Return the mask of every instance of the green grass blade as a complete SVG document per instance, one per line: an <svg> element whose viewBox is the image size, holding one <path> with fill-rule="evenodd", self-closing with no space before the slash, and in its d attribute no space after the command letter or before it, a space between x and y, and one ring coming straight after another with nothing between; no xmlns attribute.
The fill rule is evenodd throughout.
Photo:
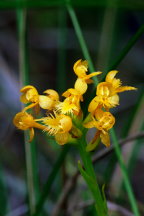
<svg viewBox="0 0 144 216"><path fill-rule="evenodd" d="M127 173L126 167L125 167L118 144L118 142L114 129L112 129L111 132L112 137L115 147L116 154L122 171L124 178L124 182L128 195L131 205L132 208L135 215L135 216L139 216L140 215L137 207L136 201L134 196L133 191L131 187ZM70 14L70 16L72 20L75 30L77 34L78 39L81 46L81 48L86 59L87 56L89 61L90 59L92 69L93 69L93 65L88 52L87 46L83 38L83 36L81 32L80 26L78 22L77 18L73 9L71 6L68 6L68 10ZM84 43L84 48L82 47L83 45ZM97 83L98 82L94 83L97 84ZM86 54L85 52L86 49ZM81 40L82 38L82 42ZM122 61L122 58L121 59Z"/></svg>
<svg viewBox="0 0 144 216"><path fill-rule="evenodd" d="M4 175L3 170L1 164L0 166L0 215L5 215L7 210L7 194L6 187L4 179Z"/></svg>
<svg viewBox="0 0 144 216"><path fill-rule="evenodd" d="M59 24L58 44L58 65L57 70L56 83L57 89L60 95L62 93L66 90L66 58L66 50L65 46L67 38L66 18L67 13L65 8L60 8L59 11L59 16L58 20Z"/></svg>
<svg viewBox="0 0 144 216"><path fill-rule="evenodd" d="M122 152L124 155L123 159L129 173L130 173L130 170L133 170L129 167L133 167L135 163L136 157L140 148L140 145L137 145L138 141L136 143L136 140L132 140L128 142L127 145L123 146L122 151ZM132 120L131 121L130 127L128 129L128 136L132 136L134 132L135 133L139 133L142 129L144 123L144 119L142 118L144 107L144 94L143 94L139 101L139 103L137 106L137 108ZM119 167L117 166L114 171L114 172L113 176L111 180L111 184L114 185L113 190L115 194L119 194L121 193L121 189L123 185L123 175L119 173ZM116 182L116 187L115 185Z"/></svg>
<svg viewBox="0 0 144 216"><path fill-rule="evenodd" d="M71 5L68 5L67 7L69 14L71 18L72 24L73 22L74 29L78 39L80 46L82 50L82 52L84 56L84 58L88 61L89 65L90 72L94 72L95 70L95 69L92 62L87 46L82 33L79 23L74 10L73 9ZM97 83L98 85L98 81L97 77L93 77L93 79L96 85Z"/></svg>
<svg viewBox="0 0 144 216"><path fill-rule="evenodd" d="M144 32L144 25L142 25L138 30L132 37L128 42L126 46L124 48L120 53L119 55L113 64L108 67L108 71L115 69L122 61L124 58L132 48L134 45L142 35Z"/></svg>
<svg viewBox="0 0 144 216"><path fill-rule="evenodd" d="M115 133L114 129L111 129L111 135L113 142L113 146L114 144L116 154L119 162L120 168L121 166L121 171L123 175L125 188L126 188L127 192L131 205L133 212L135 216L140 216L139 211L137 207L137 204L134 196L133 191L131 187L131 184L129 180L127 170L123 160L120 148L118 142L118 140Z"/></svg>
<svg viewBox="0 0 144 216"><path fill-rule="evenodd" d="M65 8L60 8L59 11L59 26L58 49L58 60L57 77L56 82L59 93L62 93L66 88L66 63L65 65L66 59L66 54L65 45L67 36L66 23L66 12ZM39 214L42 210L44 204L49 194L50 190L55 178L56 178L57 174L61 167L68 152L70 147L68 146L64 146L64 148L61 152L50 174L45 185L40 198L36 206L36 212L34 215L34 216L39 215Z"/></svg>
<svg viewBox="0 0 144 216"><path fill-rule="evenodd" d="M28 142L29 139L28 134L26 131L24 136L25 144L26 166L27 179L28 195L29 199L30 215L35 211L36 200L39 192L38 193L39 188L38 181L38 175L36 161L35 143L34 141L31 143ZM30 84L29 83L29 75L27 55L26 36L26 10L24 9L17 9L17 23L18 29L19 49L19 61L20 79L22 87L24 85Z"/></svg>
<svg viewBox="0 0 144 216"><path fill-rule="evenodd" d="M52 170L44 187L43 192L42 192L39 200L36 206L36 210L35 214L32 215L34 216L38 216L39 214L42 210L44 204L49 194L50 190L55 178L56 177L59 170L64 161L67 154L70 148L70 146L69 145L65 145L63 149L59 155L59 156Z"/></svg>

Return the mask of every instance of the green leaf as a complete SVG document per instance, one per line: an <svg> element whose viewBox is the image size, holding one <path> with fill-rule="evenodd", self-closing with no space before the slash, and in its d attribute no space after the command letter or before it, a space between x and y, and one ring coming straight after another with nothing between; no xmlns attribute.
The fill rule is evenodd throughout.
<svg viewBox="0 0 144 216"><path fill-rule="evenodd" d="M95 142L91 141L90 144L89 142L86 148L86 151L89 152L94 150L98 145L100 141L100 138L98 138L98 140L97 138Z"/></svg>
<svg viewBox="0 0 144 216"><path fill-rule="evenodd" d="M103 184L102 189L102 193L105 205L106 209L107 214L108 213L107 200L106 201L105 190L104 192L105 188L105 184Z"/></svg>
<svg viewBox="0 0 144 216"><path fill-rule="evenodd" d="M6 187L4 179L4 175L1 165L0 166L0 215L5 215L7 210L7 196L5 195L7 195L6 191Z"/></svg>

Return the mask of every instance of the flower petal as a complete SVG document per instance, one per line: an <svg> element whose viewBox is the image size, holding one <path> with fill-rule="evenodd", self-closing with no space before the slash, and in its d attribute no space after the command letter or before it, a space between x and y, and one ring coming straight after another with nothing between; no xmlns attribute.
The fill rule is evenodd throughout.
<svg viewBox="0 0 144 216"><path fill-rule="evenodd" d="M118 105L119 105L119 96L116 94L110 97L108 97L108 104L109 102L108 107L108 108L112 108Z"/></svg>
<svg viewBox="0 0 144 216"><path fill-rule="evenodd" d="M121 87L120 87L116 89L117 93L118 93L131 90L137 90L137 88L129 86L123 86Z"/></svg>
<svg viewBox="0 0 144 216"><path fill-rule="evenodd" d="M107 96L108 97L110 95L112 86L110 83L104 82L102 82L98 84L96 94L99 96Z"/></svg>
<svg viewBox="0 0 144 216"><path fill-rule="evenodd" d="M79 91L82 96L87 90L87 84L83 79L79 78L78 78L75 83L74 88L78 91Z"/></svg>
<svg viewBox="0 0 144 216"><path fill-rule="evenodd" d="M105 133L100 133L101 142L107 147L111 146L110 145L110 137L108 133L109 132Z"/></svg>
<svg viewBox="0 0 144 216"><path fill-rule="evenodd" d="M88 111L92 113L93 114L96 110L97 109L99 104L98 97L97 95L96 97L94 97L92 101L90 103L88 109Z"/></svg>
<svg viewBox="0 0 144 216"><path fill-rule="evenodd" d="M67 143L69 139L70 134L68 133L64 133L62 134L58 133L55 135L55 139L56 141L59 145L63 145Z"/></svg>
<svg viewBox="0 0 144 216"><path fill-rule="evenodd" d="M29 142L33 142L32 141L34 137L34 130L35 129L31 128L29 130L30 134L29 132L30 136Z"/></svg>
<svg viewBox="0 0 144 216"><path fill-rule="evenodd" d="M74 65L73 69L76 74L79 78L83 78L86 74L88 66L88 62L85 60L86 61L82 61L81 59L77 61Z"/></svg>
<svg viewBox="0 0 144 216"><path fill-rule="evenodd" d="M51 89L48 89L44 91L45 94L52 99L56 101L60 100L59 99L59 95L55 90Z"/></svg>
<svg viewBox="0 0 144 216"><path fill-rule="evenodd" d="M35 89L35 87L31 85L28 85L24 86L24 87L20 89L20 92L24 93L31 89Z"/></svg>
<svg viewBox="0 0 144 216"><path fill-rule="evenodd" d="M113 70L109 72L108 73L106 77L106 80L104 81L111 83L112 83L115 76L118 72L117 70Z"/></svg>
<svg viewBox="0 0 144 216"><path fill-rule="evenodd" d="M39 104L42 109L47 109L51 110L53 107L54 103L53 99L49 98L48 96L40 95L39 96Z"/></svg>
<svg viewBox="0 0 144 216"><path fill-rule="evenodd" d="M26 104L30 101L28 101L25 94L22 94L20 97L20 101L25 104Z"/></svg>
<svg viewBox="0 0 144 216"><path fill-rule="evenodd" d="M94 120L86 123L84 123L84 127L87 128L92 128L96 126L94 125L96 125Z"/></svg>

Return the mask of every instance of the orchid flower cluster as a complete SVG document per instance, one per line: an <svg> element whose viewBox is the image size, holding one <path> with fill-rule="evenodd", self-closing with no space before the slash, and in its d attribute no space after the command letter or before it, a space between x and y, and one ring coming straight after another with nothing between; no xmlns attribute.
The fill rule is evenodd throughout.
<svg viewBox="0 0 144 216"><path fill-rule="evenodd" d="M110 109L116 107L119 103L119 98L118 93L129 90L135 90L135 87L127 86L122 86L120 79L115 78L118 71L114 70L109 72L106 77L105 81L98 84L96 88L96 95L89 104L88 109L89 114L83 121L83 112L81 108L80 103L84 101L83 96L87 90L88 84L93 83L92 77L99 75L102 72L94 72L90 74L87 74L88 70L88 62L80 59L74 64L73 69L77 77L74 87L67 90L62 95L65 99L61 102L58 93L54 90L50 89L44 90L44 95L40 95L35 87L30 85L23 87L20 91L22 94L20 98L21 102L28 105L20 112L16 114L13 120L14 125L19 129L24 130L29 130L30 134L30 143L33 139L34 135L34 128L40 129L49 134L49 136L53 136L58 144L63 145L67 143L73 143L77 140L82 136L82 128L96 128L96 133L92 141L88 144L89 148L87 149L92 150L100 140L106 147L110 147L110 141L109 130L114 126L115 122L115 117L110 113ZM34 110L35 115L39 113L40 109L46 110L46 116L41 118L37 119L31 114L27 111L31 109Z"/></svg>

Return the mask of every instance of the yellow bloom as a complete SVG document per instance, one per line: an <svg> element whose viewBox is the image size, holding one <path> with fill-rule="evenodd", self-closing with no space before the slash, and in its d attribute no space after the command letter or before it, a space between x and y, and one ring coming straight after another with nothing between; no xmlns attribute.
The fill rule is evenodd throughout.
<svg viewBox="0 0 144 216"><path fill-rule="evenodd" d="M75 73L79 78L83 78L86 74L86 73L88 70L88 63L85 59L85 61L83 61L80 59L77 61L76 62L73 67L73 69Z"/></svg>
<svg viewBox="0 0 144 216"><path fill-rule="evenodd" d="M20 112L16 114L13 120L13 123L18 129L23 130L29 130L30 132L30 138L29 142L31 142L34 136L34 129L33 129L34 127L40 129L44 130L46 128L42 125L37 123L33 117L33 116L25 112Z"/></svg>
<svg viewBox="0 0 144 216"><path fill-rule="evenodd" d="M23 111L25 111L31 108L36 107L38 109L40 107L44 109L52 110L59 99L58 93L55 91L51 89L49 89L44 92L47 95L39 95L37 89L34 87L30 85L24 87L19 91L24 94L20 97L21 102L25 103L23 104L32 103L23 109Z"/></svg>
<svg viewBox="0 0 144 216"><path fill-rule="evenodd" d="M60 134L62 133L58 133L55 135L55 139L56 141L59 145L63 145L67 143L68 143L71 138L70 134L67 132L68 133L64 133Z"/></svg>
<svg viewBox="0 0 144 216"><path fill-rule="evenodd" d="M36 88L30 85L26 85L28 86L23 87L20 91L22 94L20 98L20 101L25 104L29 103L33 103L29 105L30 106L25 107L23 111L27 111L26 110L31 108L37 105L39 100L39 97L38 92Z"/></svg>
<svg viewBox="0 0 144 216"><path fill-rule="evenodd" d="M56 110L59 111L63 114L73 114L78 115L80 111L81 107L80 109L80 101L83 101L83 97L79 91L75 89L71 88L69 89L62 94L62 96L66 97L66 99L62 102L61 102L56 105Z"/></svg>
<svg viewBox="0 0 144 216"><path fill-rule="evenodd" d="M98 109L96 113L95 111L95 116L93 117L92 115L92 120L89 122L84 124L84 127L88 128L92 128L94 127L98 129L101 140L102 143L107 147L111 146L110 145L110 139L108 131L112 128L115 122L115 119L113 115L109 112L105 112L99 109ZM93 142L95 141L94 139ZM96 135L95 137L97 137Z"/></svg>
<svg viewBox="0 0 144 216"><path fill-rule="evenodd" d="M48 89L43 92L47 95L47 96L55 101L58 101L59 100L59 96L57 92L55 90L51 89Z"/></svg>
<svg viewBox="0 0 144 216"><path fill-rule="evenodd" d="M58 93L54 90L50 89L47 90L43 92L47 95L46 96L42 95L39 95L39 106L44 109L53 110L58 102L59 101L59 97Z"/></svg>
<svg viewBox="0 0 144 216"><path fill-rule="evenodd" d="M62 96L67 97L65 98L71 97L73 103L79 103L79 101L83 101L83 97L79 91L75 89L71 88L69 89L62 94Z"/></svg>
<svg viewBox="0 0 144 216"><path fill-rule="evenodd" d="M86 92L87 88L87 84L89 84L93 82L92 78L91 80L90 78L97 75L101 74L101 72L94 72L88 75L86 74L88 70L88 63L85 59L85 61L82 61L81 59L79 60L75 63L73 68L75 73L78 77L78 78L75 83L75 86L74 86L76 90L77 90L82 94L84 94Z"/></svg>
<svg viewBox="0 0 144 216"><path fill-rule="evenodd" d="M87 90L88 86L87 84L83 79L79 78L78 78L75 83L74 88L81 93L82 96Z"/></svg>
<svg viewBox="0 0 144 216"><path fill-rule="evenodd" d="M58 133L64 133L70 131L72 127L72 121L70 117L63 114L60 114L54 113L54 115L50 114L49 115L48 117L45 117L41 119L45 126L46 126L45 131L48 131L49 134L54 135Z"/></svg>
<svg viewBox="0 0 144 216"><path fill-rule="evenodd" d="M111 88L112 93L111 94L113 95L117 93L124 92L122 91L136 90L136 89L135 87L127 86L122 86L122 83L120 79L113 78L115 77L115 75L119 72L115 70L114 70L112 71L111 71L107 74L105 82L106 81L108 84L109 82L112 86L112 90Z"/></svg>
<svg viewBox="0 0 144 216"><path fill-rule="evenodd" d="M63 114L73 114L71 115L75 114L73 115L78 115L80 111L80 107L79 107L75 104L71 103L71 99L70 98L66 98L63 102L58 103L56 107L56 111L57 111Z"/></svg>
<svg viewBox="0 0 144 216"><path fill-rule="evenodd" d="M51 135L55 136L55 138L58 143L58 144L62 145L68 142L70 136L69 131L71 130L72 126L72 121L70 117L63 114L60 114L54 113L54 115L51 114L47 117L41 119L45 126L44 132L45 131L46 131Z"/></svg>
<svg viewBox="0 0 144 216"><path fill-rule="evenodd" d="M118 71L110 71L106 77L106 81L104 82L99 83L97 87L96 94L97 96L93 98L93 99L89 105L88 109L89 113L90 111L93 115L96 110L103 107L108 110L118 105L119 103L119 97L117 93L119 93L125 91L132 90L136 90L136 88L135 87L127 86L121 86L122 84L120 80L121 79L118 79L114 78Z"/></svg>

